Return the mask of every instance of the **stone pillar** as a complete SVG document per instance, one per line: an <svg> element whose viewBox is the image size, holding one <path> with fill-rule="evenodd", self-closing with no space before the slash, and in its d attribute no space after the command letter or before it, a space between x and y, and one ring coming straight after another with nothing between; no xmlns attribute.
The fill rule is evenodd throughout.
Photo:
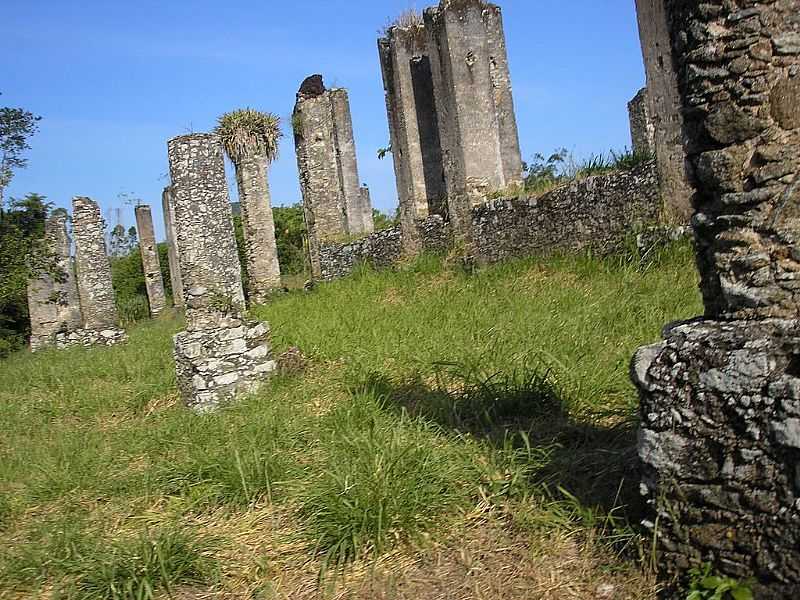
<svg viewBox="0 0 800 600"><path fill-rule="evenodd" d="M48 254L46 267L36 278L29 280L27 288L28 303L31 325L30 348L34 352L47 347L58 347L65 336L82 328L78 294L70 252L70 240L67 231L67 215L58 213L48 218L45 224L45 242Z"/></svg>
<svg viewBox="0 0 800 600"><path fill-rule="evenodd" d="M660 180L664 218L678 224L687 224L692 213L691 199L692 189L687 177L682 136L683 120L675 66L673 62L664 4L666 0L636 0L637 13L641 44L646 74L648 111L651 116L654 129L655 151ZM713 60L706 64L712 66Z"/></svg>
<svg viewBox="0 0 800 600"><path fill-rule="evenodd" d="M631 369L641 397L640 452L644 490L654 510L651 525L656 523L660 562L669 572L684 572L689 566L710 561L719 572L739 578L756 577L755 598L796 599L800 590L800 358L800 251L800 87L800 21L797 0L714 4L667 0L666 9L683 105L688 159L696 179L694 227L706 318L668 327L662 343L638 351Z"/></svg>
<svg viewBox="0 0 800 600"><path fill-rule="evenodd" d="M171 289L172 287L173 303L176 308L182 308L184 305L184 291L180 272L180 268L177 247L175 227L174 204L172 196L172 187L166 186L162 193L162 207L165 226L165 231L168 248L168 255Z"/></svg>
<svg viewBox="0 0 800 600"><path fill-rule="evenodd" d="M282 286L278 259L275 229L267 177L268 162L266 156L253 155L240 158L235 163L241 210L248 278L249 296L251 303L265 303L273 292Z"/></svg>
<svg viewBox="0 0 800 600"><path fill-rule="evenodd" d="M361 200L359 208L361 213L361 219L363 226L363 234L370 234L374 232L374 219L370 191L367 185L360 186L359 194Z"/></svg>
<svg viewBox="0 0 800 600"><path fill-rule="evenodd" d="M254 390L275 367L271 357L268 325L246 320L240 265L235 240L221 144L217 136L210 134L191 134L172 139L167 143L174 201L178 252L185 297L187 329L174 337L177 380L184 401L196 411L215 409L220 403L234 399L237 395Z"/></svg>
<svg viewBox="0 0 800 600"><path fill-rule="evenodd" d="M309 237L312 274L316 277L320 277L319 248L322 243L342 238L348 235L363 235L368 225L363 222L362 199L359 182L349 103L346 91L341 89L326 90L321 75L315 75L306 79L299 90L293 116L293 127L305 218Z"/></svg>
<svg viewBox="0 0 800 600"><path fill-rule="evenodd" d="M386 36L378 40L378 46L384 85L393 161L397 186L403 249L406 254L417 254L421 248L416 224L433 213L446 215L445 201L446 192L438 110L435 98L431 66L431 53L428 48L425 30L420 19L419 23L393 26L387 31Z"/></svg>
<svg viewBox="0 0 800 600"><path fill-rule="evenodd" d="M125 334L119 327L119 320L115 300L110 264L106 249L105 226L99 206L89 198L76 196L73 200L73 233L75 240L75 247L77 282L83 326L80 338L68 341L88 346L97 343L109 345L125 340Z"/></svg>
<svg viewBox="0 0 800 600"><path fill-rule="evenodd" d="M655 156L655 128L650 114L647 96L647 88L642 88L628 104L628 108L632 145L632 149L635 154L646 156Z"/></svg>
<svg viewBox="0 0 800 600"><path fill-rule="evenodd" d="M341 195L344 200L345 215L348 233L352 235L360 235L364 233L364 226L361 205L360 180L358 171L350 105L347 91L343 89L333 89L329 92L332 112L337 165Z"/></svg>
<svg viewBox="0 0 800 600"><path fill-rule="evenodd" d="M135 206L135 214L142 264L151 316L158 316L166 306L166 300L158 252L150 206L146 205Z"/></svg>

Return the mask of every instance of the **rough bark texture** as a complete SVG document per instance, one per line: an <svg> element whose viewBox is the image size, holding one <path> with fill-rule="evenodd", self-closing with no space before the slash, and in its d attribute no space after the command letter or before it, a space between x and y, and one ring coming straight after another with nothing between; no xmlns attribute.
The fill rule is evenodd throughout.
<svg viewBox="0 0 800 600"><path fill-rule="evenodd" d="M28 281L27 294L31 325L30 348L34 351L57 345L57 335L77 331L81 326L81 315L73 264L70 254L70 240L67 231L67 216L60 214L49 217L45 224L45 241L52 263L53 269L42 272L39 276Z"/></svg>
<svg viewBox="0 0 800 600"><path fill-rule="evenodd" d="M800 471L797 467L800 456L800 355L798 218L800 150L800 6L796 0L739 0L713 4L682 0L666 0L665 5L682 99L687 154L696 182L694 226L706 320L669 328L663 343L639 350L633 362L633 379L640 389L642 425L639 448L644 470L643 490L653 504L652 524L658 519L657 543L665 570L680 573L704 560L712 563L717 571L737 577L757 577L756 599L787 599L800 597Z"/></svg>
<svg viewBox="0 0 800 600"><path fill-rule="evenodd" d="M636 0L641 45L646 74L648 111L654 128L655 156L657 160L661 185L661 200L665 219L680 224L688 223L692 213L692 188L687 176L682 136L683 121L675 65L673 61L664 4L666 0Z"/></svg>
<svg viewBox="0 0 800 600"><path fill-rule="evenodd" d="M140 250L144 276L151 315L156 316L160 314L166 306L166 300L163 281L150 206L144 205L135 207L135 216L138 233Z"/></svg>
<svg viewBox="0 0 800 600"><path fill-rule="evenodd" d="M162 207L165 226L165 230L168 247L168 255L170 278L174 306L181 309L184 305L184 294L183 285L180 272L175 226L174 202L171 185L164 188L162 195Z"/></svg>
<svg viewBox="0 0 800 600"><path fill-rule="evenodd" d="M357 236L369 233L372 228L371 207L363 206L366 199L361 190L358 173L349 103L346 91L341 89L327 90L318 86L308 86L305 81L298 94L293 116L295 143L306 224L309 237L310 255L313 276L320 277L319 251L322 243L350 235Z"/></svg>
<svg viewBox="0 0 800 600"><path fill-rule="evenodd" d="M644 156L655 156L655 127L650 110L649 102L647 96L647 88L642 88L628 104L628 108L632 145L632 149L634 153Z"/></svg>
<svg viewBox="0 0 800 600"><path fill-rule="evenodd" d="M222 403L257 388L266 376L276 368L271 359L267 325L246 320L240 265L236 247L221 144L217 136L209 134L192 134L169 140L168 147L171 179L173 184L178 251L185 293L187 330L176 335L174 352L178 384L185 402L196 411L212 410Z"/></svg>
<svg viewBox="0 0 800 600"><path fill-rule="evenodd" d="M246 265L248 277L248 292L251 303L265 303L273 292L281 287L281 277L278 259L275 229L267 177L268 162L266 156L250 156L238 160L234 163L240 200L245 247Z"/></svg>
<svg viewBox="0 0 800 600"><path fill-rule="evenodd" d="M75 239L76 269L83 328L96 331L110 330L118 330L118 316L115 300L110 264L106 249L105 232L105 224L98 205L87 197L75 197L73 201L73 234Z"/></svg>

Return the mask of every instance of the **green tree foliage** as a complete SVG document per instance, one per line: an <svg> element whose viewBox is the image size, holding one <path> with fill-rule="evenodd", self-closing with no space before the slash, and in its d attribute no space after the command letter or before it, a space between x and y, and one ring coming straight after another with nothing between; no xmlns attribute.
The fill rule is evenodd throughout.
<svg viewBox="0 0 800 600"><path fill-rule="evenodd" d="M299 274L306 271L306 254L305 250L306 230L302 206L298 204L286 207L273 207L273 215L275 224L278 255L282 273L287 274Z"/></svg>
<svg viewBox="0 0 800 600"><path fill-rule="evenodd" d="M395 210L395 215L391 217L381 212L377 209L373 208L373 217L374 227L377 232L397 225L399 221L399 209Z"/></svg>
<svg viewBox="0 0 800 600"><path fill-rule="evenodd" d="M30 331L26 292L28 279L44 269L48 268L48 256L42 243L44 231L44 222L50 206L45 197L37 194L29 194L20 200L11 198L8 208L0 205L0 357L22 346Z"/></svg>
<svg viewBox="0 0 800 600"><path fill-rule="evenodd" d="M4 202L4 192L11 180L15 170L23 168L27 165L27 160L24 156L24 152L30 148L28 141L31 136L35 134L38 129L37 123L41 118L26 110L19 108L1 107L0 112L0 207Z"/></svg>

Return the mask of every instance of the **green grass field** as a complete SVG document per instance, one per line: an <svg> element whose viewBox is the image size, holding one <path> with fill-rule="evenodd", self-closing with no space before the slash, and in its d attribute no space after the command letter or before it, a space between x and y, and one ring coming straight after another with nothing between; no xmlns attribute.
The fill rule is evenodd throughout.
<svg viewBox="0 0 800 600"><path fill-rule="evenodd" d="M0 366L0 598L125 599L172 598L654 598L656 589L647 542L639 536L635 444L637 397L628 379L628 361L637 346L657 340L663 324L702 312L691 247L683 243L666 249L646 265L620 258L561 257L514 261L466 274L428 257L393 272L361 271L349 279L317 287L313 293L293 292L253 312L272 325L275 354L297 345L310 359L305 373L272 379L260 393L212 415L193 416L180 405L175 387L171 336L182 324L168 317L132 328L129 344L115 348L14 355Z"/></svg>

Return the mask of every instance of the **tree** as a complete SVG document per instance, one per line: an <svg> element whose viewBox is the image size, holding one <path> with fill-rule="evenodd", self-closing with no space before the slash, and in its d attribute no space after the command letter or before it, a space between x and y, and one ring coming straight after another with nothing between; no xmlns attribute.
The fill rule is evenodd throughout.
<svg viewBox="0 0 800 600"><path fill-rule="evenodd" d="M28 141L38 130L38 122L41 118L21 108L2 107L0 111L0 209L4 208L4 193L12 178L15 170L25 168L27 161L23 153L30 148Z"/></svg>
<svg viewBox="0 0 800 600"><path fill-rule="evenodd" d="M264 113L249 109L242 109L221 115L215 132L220 136L225 151L235 168L242 215L247 276L248 296L255 302L267 301L271 291L281 287L281 281L274 222L270 200L267 173L268 166L276 158L281 134L279 117L270 113Z"/></svg>
<svg viewBox="0 0 800 600"><path fill-rule="evenodd" d="M112 230L109 237L109 253L111 257L119 258L129 255L137 245L138 241L137 233L134 227L130 227L127 231L122 224L118 224Z"/></svg>

